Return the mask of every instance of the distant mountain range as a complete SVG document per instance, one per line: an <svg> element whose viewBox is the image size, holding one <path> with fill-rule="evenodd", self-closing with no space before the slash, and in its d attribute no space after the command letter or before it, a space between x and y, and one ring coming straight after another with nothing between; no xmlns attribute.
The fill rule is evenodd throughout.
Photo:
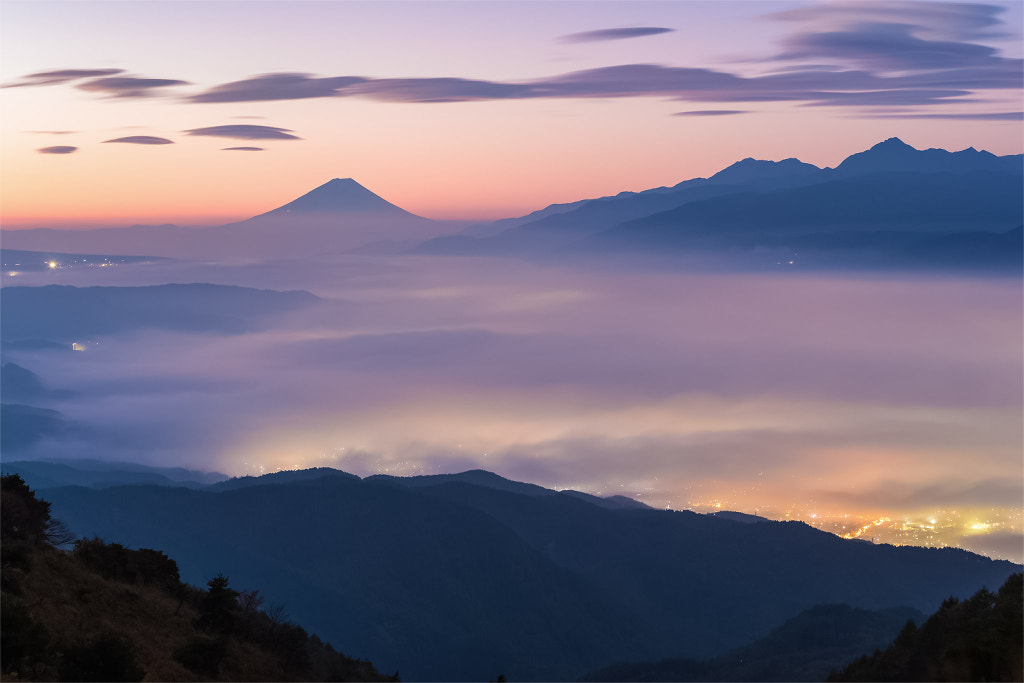
<svg viewBox="0 0 1024 683"><path fill-rule="evenodd" d="M683 657L706 659L755 641L815 605L844 604L869 611L906 606L929 614L949 595L967 597L983 585L998 587L1018 566L958 550L884 546L845 540L800 523L750 520L650 509L638 504L550 490L479 471L432 477L359 477L323 468L223 481L213 484L101 486L95 473L82 478L98 487L68 486L44 488L39 495L52 502L52 513L79 535L98 536L134 547L159 547L177 559L184 579L197 584L222 571L238 589L258 585L270 602L285 604L289 614L347 653L372 659L383 670L399 670L405 680L487 680L502 672L511 680L568 680L617 662ZM14 462L31 486L33 476L52 478L56 471Z"/></svg>
<svg viewBox="0 0 1024 683"><path fill-rule="evenodd" d="M790 158L779 162L745 159L706 179L693 179L674 186L556 206L520 219L495 223L498 230L475 228L460 235L436 238L417 247L419 253L466 255L505 255L564 260L586 256L631 255L700 255L719 265L740 262L763 268L892 268L1003 272L1021 272L1024 168L1021 155L999 157L972 148L954 153L939 149L917 150L894 137L846 159L834 169L822 169Z"/></svg>
<svg viewBox="0 0 1024 683"><path fill-rule="evenodd" d="M207 228L156 226L81 231L44 229L4 231L6 249L216 258L295 258L347 252L508 256L561 261L629 256L685 257L719 267L810 269L846 268L978 271L985 273L1022 272L1024 181L1022 155L998 156L971 148L956 152L939 149L918 150L893 137L847 158L835 168L820 168L792 158L779 161L744 159L707 178L694 178L672 186L553 205L523 216L473 226L456 235L450 226L410 214L350 179L334 179L284 205L241 222Z"/></svg>

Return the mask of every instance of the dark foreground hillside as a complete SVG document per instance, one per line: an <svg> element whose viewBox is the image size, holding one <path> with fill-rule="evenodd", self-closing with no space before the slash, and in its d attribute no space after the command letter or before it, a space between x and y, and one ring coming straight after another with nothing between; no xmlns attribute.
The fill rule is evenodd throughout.
<svg viewBox="0 0 1024 683"><path fill-rule="evenodd" d="M1011 575L996 594L984 588L967 600L949 599L919 628L910 622L887 649L862 658L830 676L828 681L1024 681L1024 574Z"/></svg>
<svg viewBox="0 0 1024 683"><path fill-rule="evenodd" d="M388 681L368 662L347 658L288 620L280 609L261 610L259 591L235 591L224 576L213 577L204 591L180 582L177 564L162 552L146 549L132 550L95 539L77 541L72 552L59 550L55 545L69 545L69 532L49 517L49 503L38 499L18 475L2 477L2 642L0 646L3 680L120 681Z"/></svg>
<svg viewBox="0 0 1024 683"><path fill-rule="evenodd" d="M359 653L387 671L400 670L406 680L487 680L503 673L511 680L570 680L617 662L658 660L670 657L709 659L751 643L815 605L842 604L871 611L908 606L927 615L951 595L967 598L984 585L999 586L1020 567L958 550L896 547L849 541L796 522L745 523L693 513L627 507L510 481L484 471L439 477L361 479L335 470L323 469L235 480L200 489L165 486L61 487L44 491L54 510L77 534L166 551L178 561L184 580L200 585L222 571L241 587L260 587L272 602L284 602L294 618L346 652Z"/></svg>

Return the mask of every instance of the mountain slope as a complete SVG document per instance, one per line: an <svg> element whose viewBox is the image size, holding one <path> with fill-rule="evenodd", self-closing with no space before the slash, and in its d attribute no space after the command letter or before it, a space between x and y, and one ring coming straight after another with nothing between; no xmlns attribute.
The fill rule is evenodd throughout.
<svg viewBox="0 0 1024 683"><path fill-rule="evenodd" d="M1006 173L1021 173L1024 155L1010 155L999 157L986 151L980 151L970 148L956 152L939 149L918 150L896 138L890 138L860 153L856 153L848 157L829 174L833 177L849 177L876 173L897 172L910 172L933 173L943 172L963 174L979 171Z"/></svg>
<svg viewBox="0 0 1024 683"><path fill-rule="evenodd" d="M1022 594L1022 575L1018 573L1008 578L995 594L985 588L963 602L950 598L919 628L909 623L889 647L870 656L865 656L827 677L829 681L1017 681L1024 679L1024 598Z"/></svg>
<svg viewBox="0 0 1024 683"><path fill-rule="evenodd" d="M542 254L553 248L563 247L582 237L600 232L621 223L678 207L687 203L756 189L765 190L801 185L812 180L821 169L794 159L777 162L746 158L707 178L697 178L684 181L670 188L656 188L637 193L630 192L563 205L555 205L521 218L494 222L492 231L486 233L478 226L464 234L436 238L420 245L416 251L420 253L445 254L488 254L493 255Z"/></svg>
<svg viewBox="0 0 1024 683"><path fill-rule="evenodd" d="M81 252L168 256L193 258L285 258L336 255L377 242L423 240L445 230L444 226L401 209L375 194L350 178L335 178L286 204L242 221L206 228L184 228L172 226L143 226L90 230L59 230L41 229L4 231L4 248L60 252Z"/></svg>
<svg viewBox="0 0 1024 683"><path fill-rule="evenodd" d="M400 669L407 679L482 680L500 673L522 680L564 680L618 661L682 656L709 657L762 636L783 621L818 603L843 603L875 610L904 604L931 612L948 595L968 595L983 584L1001 582L1016 567L961 551L881 546L846 541L798 523L745 524L686 512L608 508L570 494L502 491L485 477L484 486L454 477L417 479L412 486L381 479L362 480L333 476L211 492L162 487L64 488L45 490L56 512L75 531L129 544L158 546L176 557L187 580L197 580L221 570L240 584L264 586L270 601L286 603L291 614L344 650L364 654L385 670Z"/></svg>
<svg viewBox="0 0 1024 683"><path fill-rule="evenodd" d="M710 660L667 659L660 661L616 665L585 675L581 680L598 681L821 681L837 666L883 647L892 641L909 620L923 622L924 614L909 608L893 608L875 611L851 608L846 605L819 605L799 614L757 641Z"/></svg>
<svg viewBox="0 0 1024 683"><path fill-rule="evenodd" d="M782 264L803 268L930 269L989 272L1018 272L1022 267L1011 239L1001 237L1022 221L1024 165L1021 154L1001 157L971 148L957 152L938 149L918 150L894 137L849 157L834 169L823 169L791 159L775 162L747 158L708 178L685 181L673 187L590 200L517 219L513 226L487 238L465 234L438 238L419 245L418 253L510 256L562 260L573 257L616 256L626 253L663 259L688 255L709 265L763 268ZM913 238L914 231L937 236L934 242ZM792 259L794 254L813 250L813 258ZM961 246L969 254L965 259L952 253ZM951 242L940 236L958 234Z"/></svg>
<svg viewBox="0 0 1024 683"><path fill-rule="evenodd" d="M268 212L259 215L250 220L268 217L294 216L304 214L347 213L357 213L400 216L423 220L421 217L412 214L389 202L367 189L351 178L340 179L335 178L290 202Z"/></svg>
<svg viewBox="0 0 1024 683"><path fill-rule="evenodd" d="M49 514L49 503L36 497L17 475L4 476L2 484L3 529L2 534L2 669L5 680L135 681L146 680L395 680L379 674L370 663L348 658L273 611L261 612L259 590L238 594L223 576L208 581L209 591L182 584L177 563L157 549L130 549L92 539L79 540L70 553L56 550L67 539Z"/></svg>
<svg viewBox="0 0 1024 683"><path fill-rule="evenodd" d="M840 233L920 232L934 235L957 232L1005 232L1020 222L1024 194L1020 175L977 171L963 174L939 173L885 173L838 180L768 193L744 193L701 201L620 225L592 238L585 246L593 250L622 249L648 250L717 248L788 247L813 235Z"/></svg>

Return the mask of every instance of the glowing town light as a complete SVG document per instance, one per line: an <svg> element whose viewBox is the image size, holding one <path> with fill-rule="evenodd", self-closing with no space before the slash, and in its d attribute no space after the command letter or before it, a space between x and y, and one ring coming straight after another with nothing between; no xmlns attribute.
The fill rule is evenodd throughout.
<svg viewBox="0 0 1024 683"><path fill-rule="evenodd" d="M58 266L57 262L53 261L48 262L49 269L54 269Z"/></svg>

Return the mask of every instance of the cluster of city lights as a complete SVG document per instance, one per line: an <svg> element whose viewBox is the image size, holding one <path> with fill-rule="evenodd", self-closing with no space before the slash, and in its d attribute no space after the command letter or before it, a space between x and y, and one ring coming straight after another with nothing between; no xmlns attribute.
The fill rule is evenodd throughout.
<svg viewBox="0 0 1024 683"><path fill-rule="evenodd" d="M39 263L2 263L2 272L9 277L17 277L27 270L31 271L40 270L39 265L42 265L42 269L51 271L64 270L79 267L95 268L100 267L110 267L125 263L135 259L96 256L92 257L78 256L61 261L53 258L46 259Z"/></svg>

